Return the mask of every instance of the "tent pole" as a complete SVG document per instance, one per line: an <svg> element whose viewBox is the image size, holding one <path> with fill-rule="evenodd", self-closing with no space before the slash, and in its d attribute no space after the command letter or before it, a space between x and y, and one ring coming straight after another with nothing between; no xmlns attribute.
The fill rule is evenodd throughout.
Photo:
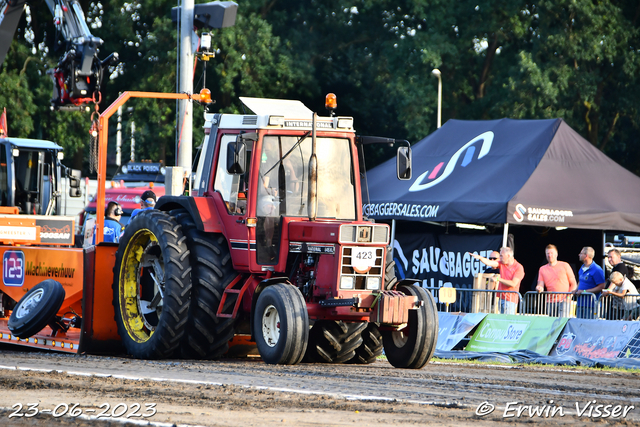
<svg viewBox="0 0 640 427"><path fill-rule="evenodd" d="M392 219L391 228L391 232L390 243L391 249L390 249L393 255L394 249L394 244L396 228L396 220L394 219Z"/></svg>
<svg viewBox="0 0 640 427"><path fill-rule="evenodd" d="M603 257L607 255L606 246L606 234L605 230L602 230L602 246L603 254L602 261L600 265L600 266L606 273L606 264Z"/></svg>
<svg viewBox="0 0 640 427"><path fill-rule="evenodd" d="M503 236L502 247L506 247L507 245L508 240L508 236L509 224L507 223L504 224L503 232Z"/></svg>

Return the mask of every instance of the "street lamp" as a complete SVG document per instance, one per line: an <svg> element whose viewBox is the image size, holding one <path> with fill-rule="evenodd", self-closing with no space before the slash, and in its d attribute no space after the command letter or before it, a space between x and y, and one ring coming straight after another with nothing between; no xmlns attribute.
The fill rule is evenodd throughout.
<svg viewBox="0 0 640 427"><path fill-rule="evenodd" d="M441 74L440 70L436 68L432 70L432 74L438 78L438 95L437 118L437 128L441 128L441 119L442 97L442 83Z"/></svg>

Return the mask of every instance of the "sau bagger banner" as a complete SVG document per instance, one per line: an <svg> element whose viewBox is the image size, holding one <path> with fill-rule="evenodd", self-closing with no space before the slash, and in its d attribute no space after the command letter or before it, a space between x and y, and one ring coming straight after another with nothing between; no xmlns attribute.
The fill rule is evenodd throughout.
<svg viewBox="0 0 640 427"><path fill-rule="evenodd" d="M542 355L548 355L560 333L567 323L567 318L490 314L486 316L476 330L469 343L465 348L466 351L489 352L507 352L519 350L530 350Z"/></svg>
<svg viewBox="0 0 640 427"><path fill-rule="evenodd" d="M468 252L475 252L482 256L488 257L492 250L498 250L502 242L502 236L496 235L451 235L413 232L415 233L397 233L394 243L394 258L399 279L410 278L422 280L422 286L434 288L449 287L469 289L473 287L474 276L485 271L488 267L468 254ZM463 294L459 292L457 296L457 302L449 311L470 311L471 293ZM433 294L437 301L437 291Z"/></svg>

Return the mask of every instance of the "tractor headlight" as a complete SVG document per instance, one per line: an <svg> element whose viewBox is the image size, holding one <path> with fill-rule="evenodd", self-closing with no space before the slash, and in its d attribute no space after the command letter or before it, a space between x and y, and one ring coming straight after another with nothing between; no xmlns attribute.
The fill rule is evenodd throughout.
<svg viewBox="0 0 640 427"><path fill-rule="evenodd" d="M341 279L340 284L340 288L343 289L353 289L354 287L354 277L352 276L342 276Z"/></svg>
<svg viewBox="0 0 640 427"><path fill-rule="evenodd" d="M378 277L368 277L366 281L366 289L369 290L376 290L380 289L380 278Z"/></svg>

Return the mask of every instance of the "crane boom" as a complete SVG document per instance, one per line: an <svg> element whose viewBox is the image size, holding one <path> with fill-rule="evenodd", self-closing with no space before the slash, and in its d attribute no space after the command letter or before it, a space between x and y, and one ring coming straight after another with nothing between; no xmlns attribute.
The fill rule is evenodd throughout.
<svg viewBox="0 0 640 427"><path fill-rule="evenodd" d="M77 0L44 0L53 16L53 24L64 42L64 50L55 69L48 71L53 81L53 93L51 104L53 108L69 110L84 109L89 102L94 102L98 99L103 76L104 69L118 61L118 53L113 53L104 60L99 60L98 51L103 42L101 38L93 36L87 24L82 8ZM3 63L16 31L20 18L26 7L27 0L0 0L0 66Z"/></svg>

